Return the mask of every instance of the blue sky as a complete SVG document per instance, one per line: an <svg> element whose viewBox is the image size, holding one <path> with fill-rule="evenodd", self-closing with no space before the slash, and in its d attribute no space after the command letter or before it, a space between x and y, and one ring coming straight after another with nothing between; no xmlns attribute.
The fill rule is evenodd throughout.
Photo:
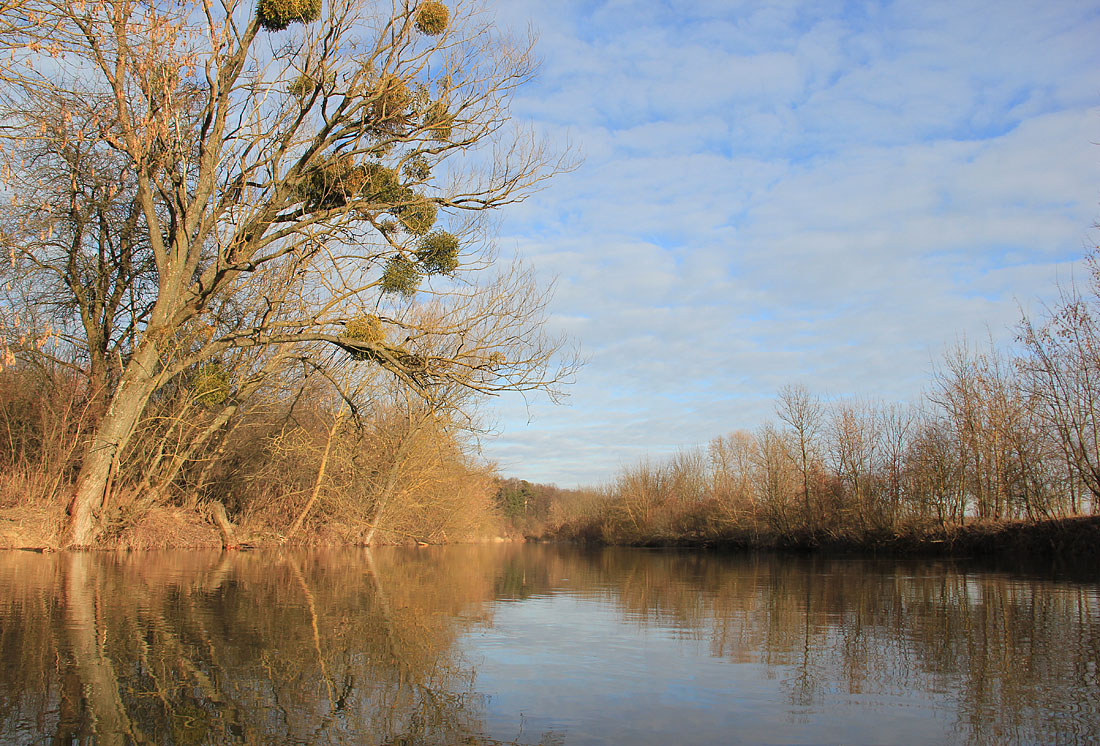
<svg viewBox="0 0 1100 746"><path fill-rule="evenodd" d="M493 402L490 417L500 434L483 442L484 453L507 475L569 486L604 482L626 463L667 454L773 417L773 394L786 383L801 383L823 395L915 400L941 352L961 336L1009 341L1020 312L1054 296L1054 284L1080 274L1080 258L1096 241L1100 185L1100 2L813 2L490 0L499 24L539 34L540 76L518 93L512 112L556 142L577 144L585 156L581 167L504 214L498 242L504 254L518 254L557 284L550 325L577 338L588 361L563 406L509 396Z"/></svg>

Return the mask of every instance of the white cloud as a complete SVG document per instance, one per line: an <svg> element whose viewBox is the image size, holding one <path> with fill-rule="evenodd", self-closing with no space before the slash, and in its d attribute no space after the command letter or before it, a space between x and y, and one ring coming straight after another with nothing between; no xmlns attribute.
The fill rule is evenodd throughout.
<svg viewBox="0 0 1100 746"><path fill-rule="evenodd" d="M498 404L503 435L485 446L508 473L566 484L597 482L636 457L666 453L772 416L772 394L785 383L798 380L824 393L912 397L925 384L932 359L958 336L1009 338L1021 304L1053 294L1053 281L1083 254L1100 197L1100 104L1094 71L1100 67L1100 7L1094 3L1001 3L901 2L844 7L837 4L696 2L689 4L517 0L499 5L504 22L522 30L530 20L541 31L542 75L516 102L516 112L554 138L568 136L586 150L586 164L506 214L500 244L531 260L546 277L558 277L553 322L580 339L589 360L565 409L533 404L504 399Z"/></svg>

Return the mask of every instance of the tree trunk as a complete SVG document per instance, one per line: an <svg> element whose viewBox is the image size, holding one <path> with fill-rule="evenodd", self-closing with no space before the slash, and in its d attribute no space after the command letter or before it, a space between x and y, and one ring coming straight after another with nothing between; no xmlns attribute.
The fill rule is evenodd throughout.
<svg viewBox="0 0 1100 746"><path fill-rule="evenodd" d="M389 470L385 483L379 495L376 509L372 519L372 523L365 540L366 547L371 547L376 533L383 520L386 510L391 499L406 456L424 421L422 418L416 422L402 438Z"/></svg>
<svg viewBox="0 0 1100 746"><path fill-rule="evenodd" d="M322 488L329 460L331 446L335 438L344 414L344 405L342 405L333 422L328 434L314 486L311 495L306 504L296 518L282 540L285 541L292 537L298 530L316 502Z"/></svg>
<svg viewBox="0 0 1100 746"><path fill-rule="evenodd" d="M223 549L228 550L238 549L239 545L236 539L234 529L226 514L224 507L221 502L216 500L211 503L211 515L212 519L219 531L221 538Z"/></svg>
<svg viewBox="0 0 1100 746"><path fill-rule="evenodd" d="M86 447L70 505L67 548L81 548L90 546L95 540L101 528L101 514L113 465L118 454L132 434L149 398L155 387L155 367L158 355L155 345L147 339L127 365L124 374L107 410Z"/></svg>

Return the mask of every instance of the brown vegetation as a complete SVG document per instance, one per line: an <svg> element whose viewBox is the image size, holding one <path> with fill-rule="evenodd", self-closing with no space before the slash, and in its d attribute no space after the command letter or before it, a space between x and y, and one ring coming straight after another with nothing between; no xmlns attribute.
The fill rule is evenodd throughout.
<svg viewBox="0 0 1100 746"><path fill-rule="evenodd" d="M356 406L333 396L331 382L317 374L280 381L289 389L267 388L208 439L194 447L213 419L210 412L175 398L163 403L168 415L145 422L123 456L111 502L104 507L101 547L136 549L278 543L300 545L435 543L484 540L506 531L494 502L496 487L489 467L473 457L467 430L459 424L452 409L436 407L377 376L357 380L355 389L343 389ZM64 507L79 461L79 444L84 437L80 377L66 370L44 380L45 372L10 368L0 372L0 432L6 443L0 454L0 547L60 547L64 534ZM58 397L67 383L72 399Z"/></svg>

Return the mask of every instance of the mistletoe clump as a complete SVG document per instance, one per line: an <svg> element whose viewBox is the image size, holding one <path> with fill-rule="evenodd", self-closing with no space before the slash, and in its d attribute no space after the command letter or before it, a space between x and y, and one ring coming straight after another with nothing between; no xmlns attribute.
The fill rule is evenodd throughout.
<svg viewBox="0 0 1100 746"><path fill-rule="evenodd" d="M398 211L415 200L411 190L403 186L395 170L376 162L356 165L350 156L339 156L327 160L310 170L302 188L302 198L312 209L333 209L346 206L350 201L358 200L380 205L391 205Z"/></svg>
<svg viewBox="0 0 1100 746"><path fill-rule="evenodd" d="M417 261L424 272L429 275L441 274L450 276L458 267L459 263L458 259L459 245L458 239L452 234L446 231L438 230L430 233L421 239L416 253Z"/></svg>
<svg viewBox="0 0 1100 746"><path fill-rule="evenodd" d="M362 181L362 174L351 158L346 156L340 156L327 159L309 170L303 183L300 188L302 198L311 209L332 209L346 205L348 198L356 193Z"/></svg>
<svg viewBox="0 0 1100 746"><path fill-rule="evenodd" d="M446 103L442 101L435 101L428 109L423 118L423 127L428 130L432 138L437 141L447 141L451 138L454 117L450 113Z"/></svg>
<svg viewBox="0 0 1100 746"><path fill-rule="evenodd" d="M368 162L360 167L355 177L359 195L366 201L378 205L395 205L399 207L412 201L413 197L412 192L409 188L403 186L396 171L377 162Z"/></svg>
<svg viewBox="0 0 1100 746"><path fill-rule="evenodd" d="M200 405L204 407L213 407L225 401L229 395L229 373L218 363L209 363L200 367L191 379L190 386L193 398Z"/></svg>
<svg viewBox="0 0 1100 746"><path fill-rule="evenodd" d="M257 8L257 19L261 27L269 31L278 31L286 29L289 25L296 22L309 23L319 18L321 9L321 0L259 0Z"/></svg>
<svg viewBox="0 0 1100 746"><path fill-rule="evenodd" d="M316 87L316 81L310 76L303 74L293 80L288 86L288 92L293 96L300 98L305 98L312 94Z"/></svg>
<svg viewBox="0 0 1100 746"><path fill-rule="evenodd" d="M371 114L376 126L403 120L408 110L414 101L414 97L404 80L394 75L386 75L377 80L370 91L371 102L370 107Z"/></svg>
<svg viewBox="0 0 1100 746"><path fill-rule="evenodd" d="M407 177L415 181L424 182L428 180L431 176L431 165L423 155L414 155L405 162L402 170Z"/></svg>
<svg viewBox="0 0 1100 746"><path fill-rule="evenodd" d="M335 84L336 76L334 71L324 71L323 74L317 77L304 73L293 80L288 86L288 91L291 95L301 99L305 99L312 95L317 88L323 86L330 87Z"/></svg>
<svg viewBox="0 0 1100 746"><path fill-rule="evenodd" d="M437 215L437 207L434 203L422 198L414 198L414 199L396 208L394 212L407 232L414 235L423 235L429 232L435 223Z"/></svg>
<svg viewBox="0 0 1100 746"><path fill-rule="evenodd" d="M346 323L344 336L351 340L372 344L378 344L384 341L385 333L380 318L372 314L364 314L351 319Z"/></svg>
<svg viewBox="0 0 1100 746"><path fill-rule="evenodd" d="M434 36L441 34L446 30L449 20L449 9L445 4L436 0L424 0L418 4L414 14L414 24L419 31L427 35Z"/></svg>
<svg viewBox="0 0 1100 746"><path fill-rule="evenodd" d="M419 286L421 275L414 262L402 255L398 255L389 259L384 268L381 279L382 292L399 294L409 298L415 293Z"/></svg>

